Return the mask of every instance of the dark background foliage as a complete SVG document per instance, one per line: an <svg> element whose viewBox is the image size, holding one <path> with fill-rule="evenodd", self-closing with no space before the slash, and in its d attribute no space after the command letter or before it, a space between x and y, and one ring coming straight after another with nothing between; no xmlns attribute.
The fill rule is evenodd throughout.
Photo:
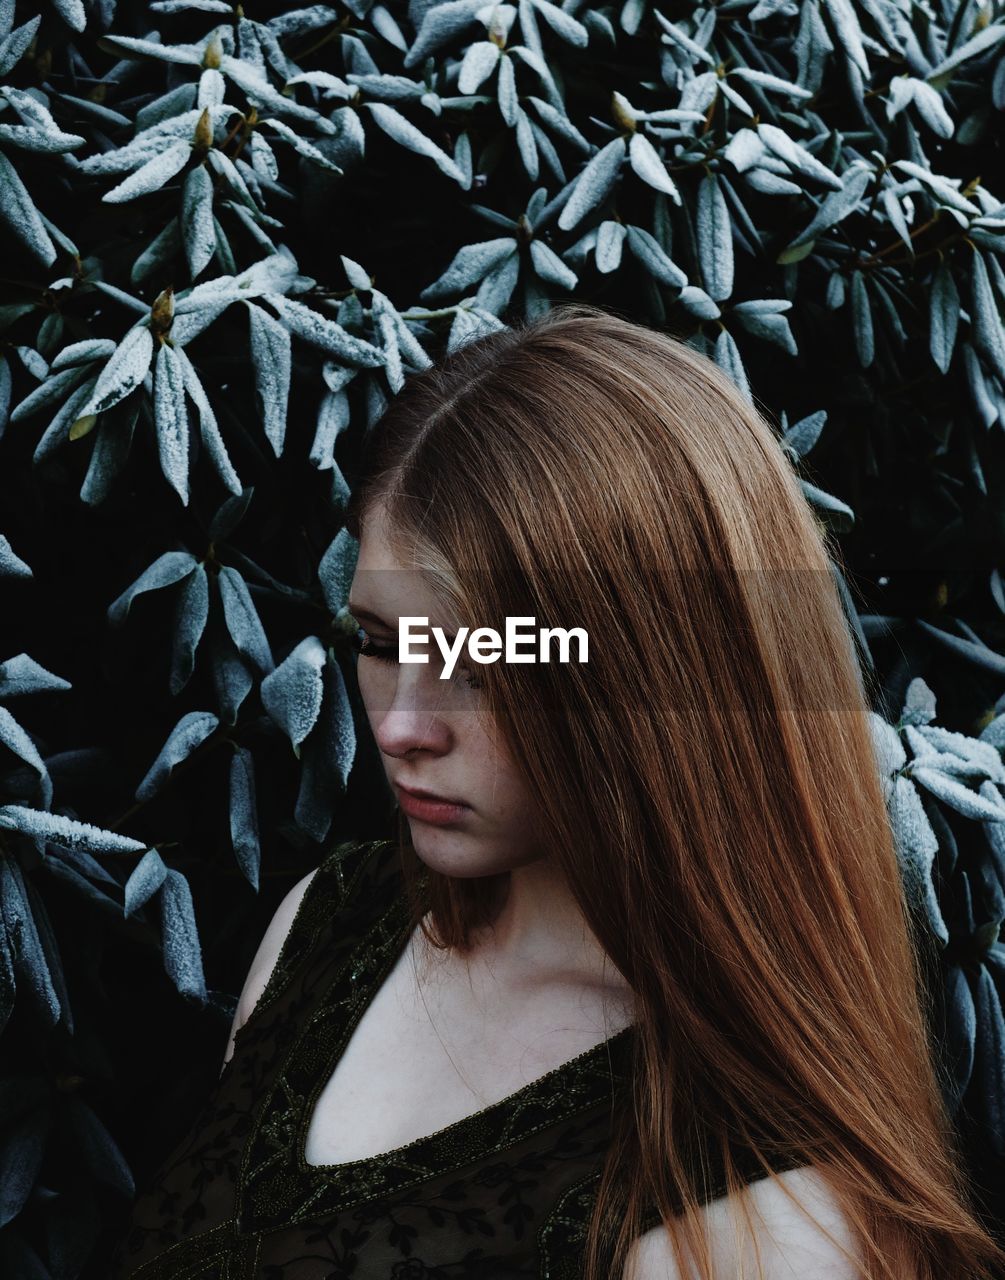
<svg viewBox="0 0 1005 1280"><path fill-rule="evenodd" d="M135 1191L184 1132L217 1073L238 989L275 905L333 841L388 833L393 809L355 687L344 593L355 550L341 523L363 433L412 371L468 338L576 295L677 334L720 362L767 414L842 562L834 565L862 658L884 690L872 720L908 893L922 927L933 1001L933 1042L980 1206L999 1234L1005 1223L1005 948L998 936L1005 909L1003 477L1005 418L1002 113L1005 108L1005 25L1000 4L882 0L731 0L714 6L457 1L242 9L214 0L129 5L58 0L40 12L0 2L0 610L0 1272L26 1280L98 1276Z"/></svg>

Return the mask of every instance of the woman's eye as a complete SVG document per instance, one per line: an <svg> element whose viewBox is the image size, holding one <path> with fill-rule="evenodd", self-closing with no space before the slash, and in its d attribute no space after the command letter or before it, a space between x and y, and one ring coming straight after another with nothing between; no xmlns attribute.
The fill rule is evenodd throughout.
<svg viewBox="0 0 1005 1280"><path fill-rule="evenodd" d="M385 646L375 644L361 628L351 639L352 648L362 657L371 657L383 662L398 662L397 645ZM458 665L456 669L457 673L463 676L468 687L479 688L483 686L483 681L475 676L466 668Z"/></svg>
<svg viewBox="0 0 1005 1280"><path fill-rule="evenodd" d="M360 656L376 658L388 662L397 660L397 646L382 646L375 644L360 628L352 639L352 646Z"/></svg>

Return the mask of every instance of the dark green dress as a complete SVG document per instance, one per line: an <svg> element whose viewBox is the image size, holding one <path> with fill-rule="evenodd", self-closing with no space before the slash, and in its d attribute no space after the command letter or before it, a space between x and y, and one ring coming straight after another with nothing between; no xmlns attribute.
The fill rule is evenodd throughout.
<svg viewBox="0 0 1005 1280"><path fill-rule="evenodd" d="M307 888L263 994L236 1038L234 1052L188 1136L168 1158L134 1204L128 1233L120 1243L109 1280L480 1280L526 1277L574 1280L611 1128L612 1104L627 1082L634 1027L629 1027L487 1108L386 1154L325 1167L306 1164L304 1147L309 1116L363 1012L404 949L409 932L399 855L393 841L341 843L327 855ZM705 1199L724 1194L713 1185ZM651 1211L645 1229L660 1221Z"/></svg>

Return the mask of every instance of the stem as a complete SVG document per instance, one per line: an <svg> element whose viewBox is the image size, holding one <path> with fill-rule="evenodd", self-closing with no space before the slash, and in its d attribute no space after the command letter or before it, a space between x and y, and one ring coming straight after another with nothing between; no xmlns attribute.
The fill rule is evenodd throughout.
<svg viewBox="0 0 1005 1280"><path fill-rule="evenodd" d="M903 246L903 242L899 237L896 241L859 262L858 266L867 266ZM939 219L940 209L928 220L910 233L909 239L913 240L936 223Z"/></svg>

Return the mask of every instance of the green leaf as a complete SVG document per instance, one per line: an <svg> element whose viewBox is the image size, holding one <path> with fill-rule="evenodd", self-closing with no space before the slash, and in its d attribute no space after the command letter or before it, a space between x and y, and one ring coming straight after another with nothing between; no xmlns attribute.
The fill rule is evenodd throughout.
<svg viewBox="0 0 1005 1280"><path fill-rule="evenodd" d="M869 367L873 363L875 349L872 313L865 280L861 271L854 270L851 277L851 297L853 332L856 350L860 364L864 367Z"/></svg>
<svg viewBox="0 0 1005 1280"><path fill-rule="evenodd" d="M626 153L626 143L624 137L616 137L598 150L587 163L579 175L558 219L558 227L563 230L570 230L591 210L601 203L614 186Z"/></svg>
<svg viewBox="0 0 1005 1280"><path fill-rule="evenodd" d="M730 215L716 175L710 172L704 176L699 186L697 208L697 230L699 257L706 291L716 301L726 300L732 294L734 269L732 229Z"/></svg>
<svg viewBox="0 0 1005 1280"><path fill-rule="evenodd" d="M219 724L218 718L212 712L192 711L183 715L172 730L159 753L136 789L135 798L140 801L148 800L162 788L175 766L183 761L215 731Z"/></svg>
<svg viewBox="0 0 1005 1280"><path fill-rule="evenodd" d="M154 383L154 413L160 464L164 475L187 507L189 499L189 418L181 364L173 348L166 342L161 344L156 359Z"/></svg>
<svg viewBox="0 0 1005 1280"><path fill-rule="evenodd" d="M211 261L216 251L216 241L213 210L213 183L205 166L201 164L191 170L186 180L182 204L181 229L191 276L194 280Z"/></svg>
<svg viewBox="0 0 1005 1280"><path fill-rule="evenodd" d="M929 296L929 349L933 360L943 374L947 373L950 364L957 334L960 306L959 294L949 264L943 260L935 271Z"/></svg>

